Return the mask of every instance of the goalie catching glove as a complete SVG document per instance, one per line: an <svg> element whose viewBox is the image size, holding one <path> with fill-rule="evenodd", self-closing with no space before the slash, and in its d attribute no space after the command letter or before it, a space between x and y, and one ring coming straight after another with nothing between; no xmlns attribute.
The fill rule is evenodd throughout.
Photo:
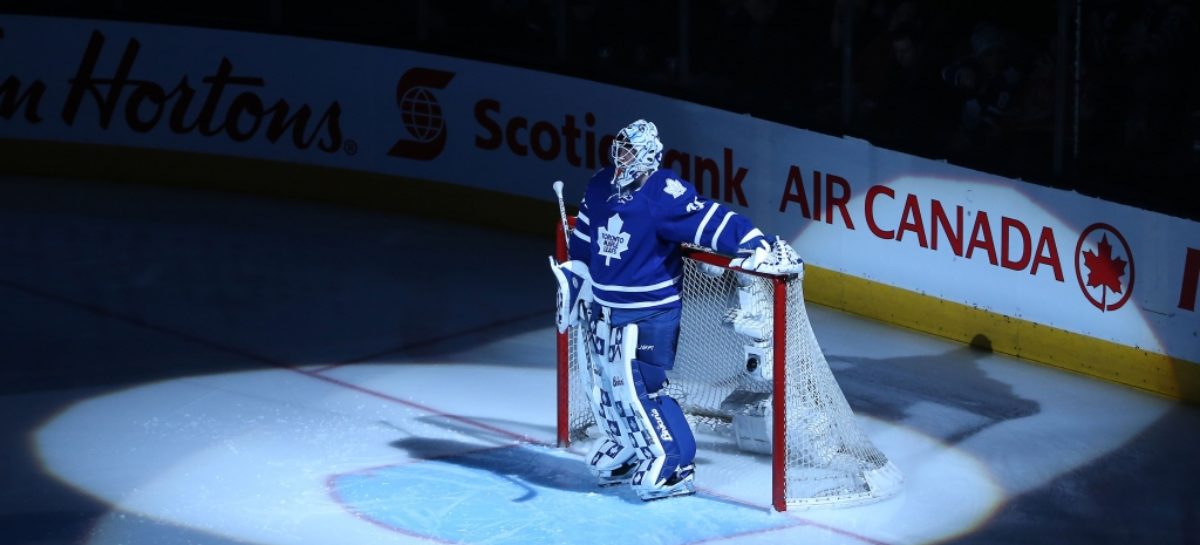
<svg viewBox="0 0 1200 545"><path fill-rule="evenodd" d="M777 274L781 275L792 274L803 274L803 262L796 252L785 240L777 236L773 244L769 244L762 238L757 245L741 251L750 254L745 257L733 260L730 264L745 270L768 274Z"/></svg>
<svg viewBox="0 0 1200 545"><path fill-rule="evenodd" d="M551 256L549 260L552 272L557 280L558 286L556 301L556 324L559 332L565 332L570 326L580 322L582 316L586 311L585 307L592 303L592 292L590 274L587 266L584 262L576 260L559 263Z"/></svg>

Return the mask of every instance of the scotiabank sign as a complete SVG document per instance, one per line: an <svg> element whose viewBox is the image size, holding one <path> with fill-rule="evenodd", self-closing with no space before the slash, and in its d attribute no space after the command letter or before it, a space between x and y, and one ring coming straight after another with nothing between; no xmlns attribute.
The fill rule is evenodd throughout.
<svg viewBox="0 0 1200 545"><path fill-rule="evenodd" d="M407 70L399 79L396 85L396 103L402 115L402 120L407 136L398 140L392 145L387 154L392 157L420 160L429 160L437 158L443 151L449 134L441 104L437 96L437 91L446 87L454 77L454 73L446 71L420 67Z"/></svg>
<svg viewBox="0 0 1200 545"><path fill-rule="evenodd" d="M548 162L561 161L572 167L581 167L590 171L613 164L609 153L614 134L596 131L597 115L589 111L582 116L582 122L572 113L563 114L560 121L545 119L532 120L523 116L503 117L502 102L493 98L485 98L476 102L473 109L477 132L473 144L480 150L506 152L518 157L531 157ZM746 181L747 168L737 165L731 148L725 146L720 159L706 157L670 147L666 148L662 163L696 185L697 191L714 199L745 207L750 205L743 187ZM612 121L606 124L606 128L623 126L634 119Z"/></svg>

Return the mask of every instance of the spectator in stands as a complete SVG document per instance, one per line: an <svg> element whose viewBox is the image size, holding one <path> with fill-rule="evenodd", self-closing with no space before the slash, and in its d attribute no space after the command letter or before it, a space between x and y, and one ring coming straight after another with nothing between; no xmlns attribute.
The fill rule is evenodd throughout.
<svg viewBox="0 0 1200 545"><path fill-rule="evenodd" d="M1177 0L1150 0L1136 3L1102 2L1092 10L1087 30L1095 33L1088 42L1086 51L1085 95L1094 105L1094 116L1085 118L1080 165L1084 167L1083 175L1096 183L1093 193L1101 197L1143 206L1172 201L1172 181L1186 181L1197 173L1191 166L1193 140L1188 123L1189 101L1200 81L1196 63L1197 43L1197 23L1189 3ZM1135 189L1127 182L1132 179L1150 180L1157 183L1139 184Z"/></svg>
<svg viewBox="0 0 1200 545"><path fill-rule="evenodd" d="M975 165L991 168L1003 166L1006 161L998 154L1006 148L1009 128L1015 112L1014 96L1023 79L1016 57L1017 49L1010 35L1002 28L990 22L982 22L975 26L969 37L970 55L945 66L942 71L942 79L956 92L959 112L958 125L951 138L948 151L952 157L957 157Z"/></svg>
<svg viewBox="0 0 1200 545"><path fill-rule="evenodd" d="M890 16L886 31L866 45L855 66L855 78L859 91L857 116L863 135L877 145L921 155L935 154L938 146L944 143L949 127L949 117L944 111L949 97L939 80L940 61L930 46L923 19L918 11L916 2L906 1L899 4Z"/></svg>

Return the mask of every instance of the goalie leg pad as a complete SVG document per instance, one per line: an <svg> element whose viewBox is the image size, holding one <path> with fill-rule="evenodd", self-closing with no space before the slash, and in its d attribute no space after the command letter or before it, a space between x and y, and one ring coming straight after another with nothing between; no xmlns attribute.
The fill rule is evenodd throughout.
<svg viewBox="0 0 1200 545"><path fill-rule="evenodd" d="M637 323L624 326L624 353L637 356L623 361L621 381L613 381L614 403L636 448L640 462L633 472L631 485L641 498L647 500L692 493L694 488L692 484L696 446L693 434L677 401L660 392L667 383L666 372L673 364L679 329L678 309L651 316Z"/></svg>
<svg viewBox="0 0 1200 545"><path fill-rule="evenodd" d="M605 438L596 441L587 458L590 471L595 475L600 486L607 486L628 482L638 463L633 449L627 448L612 438Z"/></svg>
<svg viewBox="0 0 1200 545"><path fill-rule="evenodd" d="M627 410L618 400L613 386L624 382L625 336L632 335L631 342L636 343L636 326L632 328L612 327L608 312L595 310L589 323L588 346L591 383L588 389L590 403L597 425L606 436L597 441L588 455L587 461L589 469L597 478L598 485L604 486L628 481L639 461L637 446L632 436L640 430L631 430L626 420Z"/></svg>
<svg viewBox="0 0 1200 545"><path fill-rule="evenodd" d="M694 437L682 410L676 401L660 391L666 383L665 371L660 367L636 360L631 367L630 379L633 387L627 389L628 395L636 396L629 404L635 418L644 430L641 439L645 441L648 454L633 473L631 484L642 499L654 499L687 493L693 490L691 484L696 447Z"/></svg>

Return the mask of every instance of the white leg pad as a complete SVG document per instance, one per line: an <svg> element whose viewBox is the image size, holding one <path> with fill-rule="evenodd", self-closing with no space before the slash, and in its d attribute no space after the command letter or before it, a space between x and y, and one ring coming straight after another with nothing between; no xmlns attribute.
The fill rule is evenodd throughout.
<svg viewBox="0 0 1200 545"><path fill-rule="evenodd" d="M622 327L622 333L611 337L610 347L621 346L620 351L611 350L607 363L613 376L611 381L613 405L623 420L626 436L630 439L640 461L632 473L631 486L643 501L693 493L694 465L681 468L664 478L658 477L663 471L667 456L659 437L660 433L665 434L669 433L658 410L649 415L638 391L633 369L638 340L638 329L636 323Z"/></svg>
<svg viewBox="0 0 1200 545"><path fill-rule="evenodd" d="M659 478L668 457L659 439L659 433L668 433L660 415L656 412L658 423L647 413L633 373L634 359L638 344L638 325L630 324L620 327L611 327L604 318L594 321L592 356L598 371L595 376L595 394L607 422L610 444L600 440L589 459L589 465L603 484L612 484L627 479L640 498L647 500L694 493L693 466L689 465L664 478Z"/></svg>
<svg viewBox="0 0 1200 545"><path fill-rule="evenodd" d="M599 485L605 486L623 483L629 481L637 464L634 450L625 447L611 438L602 438L595 442L587 457L589 470L596 476Z"/></svg>
<svg viewBox="0 0 1200 545"><path fill-rule="evenodd" d="M587 460L589 468L602 486L628 481L632 474L632 470L638 463L637 451L624 415L625 410L614 403L614 383L622 383L622 374L617 371L623 364L625 346L622 340L627 328L612 328L603 317L598 317L589 324L588 349L591 383L588 389L593 415L604 436L596 441L589 453ZM637 326L633 326L635 339Z"/></svg>

